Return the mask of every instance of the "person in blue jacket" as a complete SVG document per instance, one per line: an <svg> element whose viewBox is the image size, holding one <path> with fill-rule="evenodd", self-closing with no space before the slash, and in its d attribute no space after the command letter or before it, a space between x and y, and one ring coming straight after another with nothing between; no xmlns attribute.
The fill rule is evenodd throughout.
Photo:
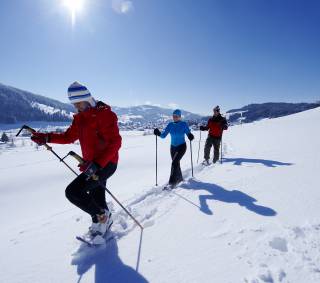
<svg viewBox="0 0 320 283"><path fill-rule="evenodd" d="M177 109L173 111L173 122L170 122L166 127L162 133L158 128L154 129L154 134L164 139L170 132L171 138L171 144L170 151L172 160L171 171L169 182L169 186L173 187L183 180L182 174L180 166L180 161L184 155L186 151L187 145L186 147L185 136L186 134L188 138L191 142L194 138L193 134L191 132L187 123L181 120L181 110Z"/></svg>

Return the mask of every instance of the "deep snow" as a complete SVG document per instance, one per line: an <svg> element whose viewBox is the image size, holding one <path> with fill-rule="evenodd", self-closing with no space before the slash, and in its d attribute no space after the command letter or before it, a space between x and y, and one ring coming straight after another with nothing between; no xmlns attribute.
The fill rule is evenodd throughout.
<svg viewBox="0 0 320 283"><path fill-rule="evenodd" d="M225 134L223 139L224 163L206 167L195 164L195 178L191 178L189 149L182 162L186 182L173 191L167 192L155 187L155 136L142 136L139 132L123 133L123 145L118 170L108 183L108 187L130 210L145 227L140 247L140 231L119 207L113 201L114 215L113 235L117 240L108 241L107 246L92 250L78 242L74 237L85 232L90 223L87 215L71 205L64 197L64 189L74 177L72 172L58 162L51 153L41 148L37 150L25 137L24 146L18 145L14 148L1 148L0 159L0 219L1 223L0 246L0 282L97 282L186 282L190 283L261 282L320 282L320 250L319 183L317 174L320 170L320 135L316 129L320 116L320 108L289 116L231 127ZM159 140L159 185L166 183L170 169L169 140ZM79 151L79 145L52 145L62 157L70 150ZM196 139L193 143L193 161L197 159L199 132L195 132ZM202 133L200 160L202 156L204 141L204 133ZM76 169L76 162L69 157L68 162Z"/></svg>

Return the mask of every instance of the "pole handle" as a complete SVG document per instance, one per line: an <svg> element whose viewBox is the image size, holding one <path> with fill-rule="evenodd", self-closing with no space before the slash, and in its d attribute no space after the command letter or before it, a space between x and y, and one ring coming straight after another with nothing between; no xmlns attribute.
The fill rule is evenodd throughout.
<svg viewBox="0 0 320 283"><path fill-rule="evenodd" d="M22 131L22 130L26 130L32 134L36 132L36 130L26 125L23 125L20 129L16 135L16 137L19 136ZM46 144L42 144L47 148L45 149L52 151L52 146L51 148L48 144L44 143Z"/></svg>
<svg viewBox="0 0 320 283"><path fill-rule="evenodd" d="M23 125L20 129L16 135L16 137L19 136L22 131L22 130L26 130L30 132L32 134L37 131L32 128L26 125Z"/></svg>
<svg viewBox="0 0 320 283"><path fill-rule="evenodd" d="M80 164L83 164L84 162L83 158L79 155L73 151L70 151L67 155L67 156L70 155L76 159Z"/></svg>

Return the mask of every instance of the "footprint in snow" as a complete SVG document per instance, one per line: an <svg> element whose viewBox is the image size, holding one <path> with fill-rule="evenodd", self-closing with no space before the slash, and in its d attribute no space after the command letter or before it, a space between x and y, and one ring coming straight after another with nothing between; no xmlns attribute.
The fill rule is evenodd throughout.
<svg viewBox="0 0 320 283"><path fill-rule="evenodd" d="M272 239L273 240L269 242L270 247L274 249L278 250L282 252L288 252L287 242L286 239L280 237L276 237Z"/></svg>

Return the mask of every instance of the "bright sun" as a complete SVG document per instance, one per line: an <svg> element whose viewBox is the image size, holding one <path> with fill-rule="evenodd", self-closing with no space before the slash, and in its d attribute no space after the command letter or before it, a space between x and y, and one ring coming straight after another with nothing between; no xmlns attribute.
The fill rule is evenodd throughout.
<svg viewBox="0 0 320 283"><path fill-rule="evenodd" d="M75 23L76 15L77 12L81 12L82 8L83 10L84 0L63 0L63 5L69 9L71 14L72 25L76 24Z"/></svg>
<svg viewBox="0 0 320 283"><path fill-rule="evenodd" d="M83 6L83 0L63 0L65 6L69 8L72 11L76 11L74 12L81 10Z"/></svg>

